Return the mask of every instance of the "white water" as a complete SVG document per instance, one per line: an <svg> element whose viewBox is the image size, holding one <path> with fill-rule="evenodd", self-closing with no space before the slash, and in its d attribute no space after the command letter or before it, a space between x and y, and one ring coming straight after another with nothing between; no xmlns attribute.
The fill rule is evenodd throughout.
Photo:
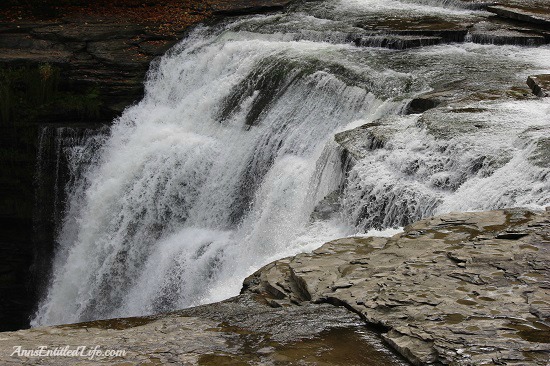
<svg viewBox="0 0 550 366"><path fill-rule="evenodd" d="M335 133L401 110L407 99L439 82L463 78L475 79L492 71L491 81L522 80L520 73L542 68L545 60L550 60L550 48L530 50L513 47L450 45L397 53L380 49L361 49L342 43L340 36L328 44L317 39L318 33L308 31L291 37L285 30L295 31L297 18L323 28L334 21L297 13L283 17L278 15L239 20L218 29L197 29L150 71L144 101L128 109L112 128L111 135L101 150L99 159L71 189L66 217L59 238L51 286L32 322L33 326L156 313L220 300L238 294L243 278L274 259L312 249L326 241L374 227L383 228L400 225L435 212L494 208L520 204L540 208L548 203L548 167L535 166L530 159L548 128L548 105L538 101L501 103L479 102L490 111L477 117L486 127L483 132L457 129L448 137L440 138L415 116L395 117L395 131L387 145L353 167L341 198L342 211L328 220L310 220L311 212L324 197L343 186L341 154L332 139ZM353 11L367 11L361 1L346 2ZM481 169L467 169L485 155ZM451 8L450 15L471 13ZM539 60L540 64L528 64L523 57ZM412 2L401 2L407 12ZM410 165L418 166L411 174ZM418 12L430 5L420 5Z"/></svg>

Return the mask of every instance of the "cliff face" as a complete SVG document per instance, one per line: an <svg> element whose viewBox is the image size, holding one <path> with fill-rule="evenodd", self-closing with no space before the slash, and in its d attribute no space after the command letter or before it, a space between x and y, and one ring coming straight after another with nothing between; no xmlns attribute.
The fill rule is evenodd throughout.
<svg viewBox="0 0 550 366"><path fill-rule="evenodd" d="M0 240L1 273L0 278L0 330L18 329L28 326L28 317L36 300L38 286L42 284L50 267L55 224L53 211L63 207L54 207L55 200L62 206L62 192L54 192L55 177L49 167L54 166L54 156L46 154L41 162L43 171L39 184L35 180L39 144L47 152L53 150L48 145L54 143L40 132L46 127L98 128L109 123L128 106L139 100L143 94L143 82L151 61L179 41L189 26L203 20L217 16L278 10L284 7L289 1L233 1L225 2L167 1L162 3L129 1L99 2L89 5L85 2L65 2L60 7L44 1L32 7L19 5L15 0L11 5L2 4L0 11L3 19L0 23L0 134L2 142L0 150L1 175L0 180L0 229L3 234Z"/></svg>
<svg viewBox="0 0 550 366"><path fill-rule="evenodd" d="M485 212L448 214L414 223L392 238L370 237L350 237L331 242L314 251L271 263L246 279L241 295L227 301L150 317L107 320L3 333L0 345L0 363L7 365L71 365L76 361L83 365L120 363L125 365L160 364L218 365L222 364L379 365L405 365L404 361L384 350L388 344L414 364L493 365L546 365L549 351L549 319L550 213L516 209ZM37 350L40 345L51 351L60 346L74 350L79 346L86 346L85 355L97 345L102 350L124 350L127 355L116 358L104 355L91 359L85 356L67 357L25 356L13 351ZM360 326L355 313L367 324L376 325L387 343L383 344L373 332Z"/></svg>

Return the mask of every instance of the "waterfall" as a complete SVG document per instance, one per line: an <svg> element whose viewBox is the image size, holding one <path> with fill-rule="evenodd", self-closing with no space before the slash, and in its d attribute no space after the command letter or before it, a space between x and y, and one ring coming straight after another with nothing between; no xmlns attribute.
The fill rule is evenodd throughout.
<svg viewBox="0 0 550 366"><path fill-rule="evenodd" d="M97 152L100 146L104 143L108 130L106 126L93 128L76 126L67 127L63 126L48 125L41 128L39 140L35 181L36 181L33 232L35 243L35 260L31 269L32 276L39 292L45 291L52 264L52 254L55 250L52 246L53 238L62 235L62 231L71 230L76 226L65 221L75 219L73 211L78 205L85 190L85 173L90 166L96 164L98 159Z"/></svg>
<svg viewBox="0 0 550 366"><path fill-rule="evenodd" d="M548 204L548 168L533 161L548 121L548 106L534 99L527 104L474 102L488 110L482 133L467 126L448 132L436 121L400 115L410 98L439 84L491 75L492 82L514 79L526 69L536 69L550 58L548 48L529 50L489 45L444 45L400 52L377 48L362 48L346 41L357 30L351 25L343 26L336 13L367 8L358 0L338 8L338 1L306 2L302 8L287 14L247 17L211 27L199 27L150 68L144 100L128 109L114 122L109 136L91 160L75 151L70 164L83 170L70 185L50 286L32 321L33 326L156 313L217 301L238 294L243 278L272 260L315 248L324 242L370 228L394 227L433 213L452 210L484 209L519 204L539 207ZM385 144L344 170L341 149L334 141L335 134L385 117L392 117ZM330 198L338 202L334 215L311 215L317 206ZM435 1L439 14L470 17L471 11L442 7L447 2ZM405 10L433 8L425 1L420 5L409 2L400 3ZM528 53L541 64L527 65L523 58ZM337 27L342 33L328 36ZM487 193L479 198L473 197L480 191ZM529 112L538 107L539 114Z"/></svg>

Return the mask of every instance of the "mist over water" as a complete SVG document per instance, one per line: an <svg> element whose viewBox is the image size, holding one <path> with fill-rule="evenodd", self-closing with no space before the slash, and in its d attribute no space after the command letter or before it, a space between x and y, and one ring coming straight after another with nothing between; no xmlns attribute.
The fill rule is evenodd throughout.
<svg viewBox="0 0 550 366"><path fill-rule="evenodd" d="M549 167L536 160L549 128L550 105L541 101L472 101L470 107L486 110L482 113L453 115L439 124L418 115L400 116L410 98L441 83L459 80L478 84L482 75L495 84L524 79L529 71L541 69L550 59L550 48L529 49L466 44L437 46L403 52L377 48L358 48L344 41L355 26L338 21L346 11L370 16L368 1L309 2L291 13L244 18L210 28L199 27L151 68L146 85L146 95L140 103L127 109L111 128L110 136L75 181L71 181L66 214L57 242L58 247L50 287L32 322L33 326L156 313L222 300L237 294L245 277L272 260L312 249L329 240L361 231L396 227L428 215L455 210L476 210L515 206L543 207L550 203ZM346 171L334 134L382 118L388 118L387 142ZM474 16L472 12L437 1L388 1L387 8L398 2L405 11L425 12L435 7L442 16ZM341 210L323 219L311 215L317 205L330 194L336 197ZM73 163L78 165L80 151L89 151L76 148Z"/></svg>

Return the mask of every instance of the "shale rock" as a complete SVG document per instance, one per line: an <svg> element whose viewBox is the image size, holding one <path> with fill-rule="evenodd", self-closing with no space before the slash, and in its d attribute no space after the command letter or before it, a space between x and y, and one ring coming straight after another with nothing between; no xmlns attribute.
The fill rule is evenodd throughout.
<svg viewBox="0 0 550 366"><path fill-rule="evenodd" d="M534 94L540 97L546 97L550 96L550 74L544 74L540 75L529 76L527 80L528 85L531 89Z"/></svg>
<svg viewBox="0 0 550 366"><path fill-rule="evenodd" d="M510 209L489 212L453 213L420 221L405 228L404 232L391 238L361 237L340 239L326 244L313 252L277 261L264 267L245 280L243 291L259 294L277 306L312 303L327 303L342 305L358 314L368 323L386 328L384 336L388 343L414 364L495 365L546 365L550 355L550 275L550 212L538 212L521 209Z"/></svg>
<svg viewBox="0 0 550 366"><path fill-rule="evenodd" d="M487 7L487 11L491 12L500 16L506 18L512 19L543 26L550 30L550 15L547 8L543 8L515 6L508 6L496 5Z"/></svg>
<svg viewBox="0 0 550 366"><path fill-rule="evenodd" d="M269 365L295 364L312 366L323 365L348 366L352 365L393 366L405 366L399 357L386 349L375 332L366 330L355 314L327 304L275 309L255 301L246 294L228 301L158 316L107 320L0 334L0 364L5 365L96 365L100 364L125 366L140 365ZM87 347L82 351L83 356L22 356L22 350L37 350L41 345L50 350L67 347L73 351L79 347ZM126 352L123 356L94 355L91 359L86 353L96 348L101 351L112 350Z"/></svg>
<svg viewBox="0 0 550 366"><path fill-rule="evenodd" d="M505 44L528 46L535 46L545 44L546 40L543 34L534 32L532 29L521 27L515 27L508 24L504 24L492 21L484 21L478 23L473 26L469 34L472 42L484 44L507 45Z"/></svg>
<svg viewBox="0 0 550 366"><path fill-rule="evenodd" d="M235 0L232 1L214 5L213 13L216 15L228 15L232 16L237 15L255 14L282 10L292 2L292 0L262 0L258 1L244 0Z"/></svg>

